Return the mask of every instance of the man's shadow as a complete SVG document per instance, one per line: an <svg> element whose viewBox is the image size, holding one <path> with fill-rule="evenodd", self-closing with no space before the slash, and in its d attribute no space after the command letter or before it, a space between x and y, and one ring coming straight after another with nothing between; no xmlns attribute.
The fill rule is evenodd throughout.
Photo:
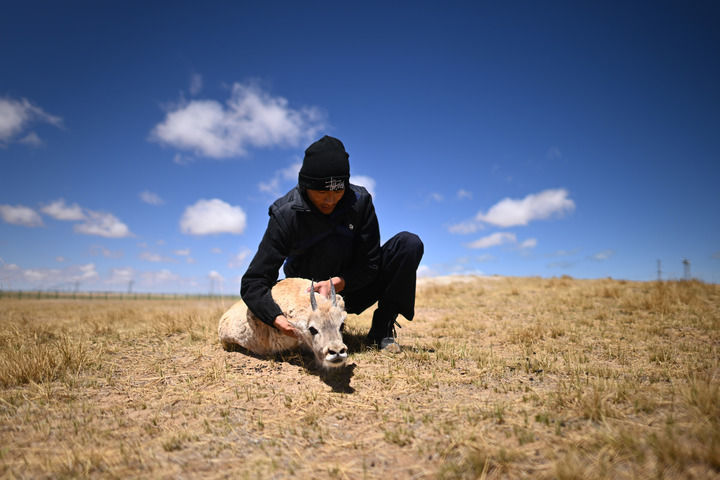
<svg viewBox="0 0 720 480"><path fill-rule="evenodd" d="M373 347L373 345L367 342L367 338L366 335L358 333L348 333L343 333L343 341L347 347L349 353L355 353L362 352Z"/></svg>

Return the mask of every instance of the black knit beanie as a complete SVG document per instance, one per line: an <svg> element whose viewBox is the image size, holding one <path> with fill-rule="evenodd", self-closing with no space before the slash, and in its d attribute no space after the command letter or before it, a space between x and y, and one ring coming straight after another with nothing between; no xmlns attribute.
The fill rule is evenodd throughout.
<svg viewBox="0 0 720 480"><path fill-rule="evenodd" d="M346 189L350 175L349 156L340 140L326 135L309 146L306 150L298 181L299 186L305 189L336 191Z"/></svg>

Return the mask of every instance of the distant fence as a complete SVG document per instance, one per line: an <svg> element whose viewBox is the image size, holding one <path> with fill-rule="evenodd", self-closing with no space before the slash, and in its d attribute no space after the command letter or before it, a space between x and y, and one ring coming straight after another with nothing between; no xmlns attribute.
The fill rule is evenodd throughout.
<svg viewBox="0 0 720 480"><path fill-rule="evenodd" d="M235 295L195 294L142 293L99 292L34 291L16 291L0 290L0 299L56 299L89 300L172 300L191 299L202 300L219 299L226 300L239 300L241 296Z"/></svg>

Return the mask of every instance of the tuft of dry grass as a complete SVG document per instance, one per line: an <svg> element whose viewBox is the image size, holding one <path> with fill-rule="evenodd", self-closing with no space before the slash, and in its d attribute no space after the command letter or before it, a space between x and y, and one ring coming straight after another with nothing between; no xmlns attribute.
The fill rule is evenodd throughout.
<svg viewBox="0 0 720 480"><path fill-rule="evenodd" d="M720 478L720 287L693 281L652 283L599 280L465 277L454 281L426 282L419 284L415 322L400 321L399 339L404 351L395 355L368 349L364 342L372 312L349 317L345 339L351 350L351 366L333 373L314 369L311 356L294 351L266 359L222 350L217 340L217 321L227 306L217 299L142 300L0 299L0 478L150 477L265 478L545 478L549 479Z"/></svg>
<svg viewBox="0 0 720 480"><path fill-rule="evenodd" d="M0 359L0 386L6 387L30 383L42 383L65 379L68 376L76 375L83 369L89 366L93 360L84 342L79 342L66 335L43 335L43 332L22 332L16 331L0 340L0 348L4 353Z"/></svg>

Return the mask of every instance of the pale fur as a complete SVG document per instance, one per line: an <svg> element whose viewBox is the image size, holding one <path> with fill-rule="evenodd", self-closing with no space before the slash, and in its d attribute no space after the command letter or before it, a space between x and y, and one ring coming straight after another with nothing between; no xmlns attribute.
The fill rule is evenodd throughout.
<svg viewBox="0 0 720 480"><path fill-rule="evenodd" d="M313 351L320 362L322 362L322 352L314 351L312 344L312 337L308 330L308 321L312 312L310 297L308 290L311 284L310 280L295 278L289 278L279 282L272 288L271 292L273 299L278 305L287 319L296 327L301 334L302 338L298 339L281 334L277 329L269 326L257 318L241 300L236 303L220 318L218 332L220 341L226 350L233 345L238 345L258 355L267 355L297 348L303 346ZM325 318L329 318L329 311L333 308L331 300L315 293L318 311ZM341 295L336 294L336 308L342 309L344 321L344 301ZM338 329L340 324L331 326Z"/></svg>

